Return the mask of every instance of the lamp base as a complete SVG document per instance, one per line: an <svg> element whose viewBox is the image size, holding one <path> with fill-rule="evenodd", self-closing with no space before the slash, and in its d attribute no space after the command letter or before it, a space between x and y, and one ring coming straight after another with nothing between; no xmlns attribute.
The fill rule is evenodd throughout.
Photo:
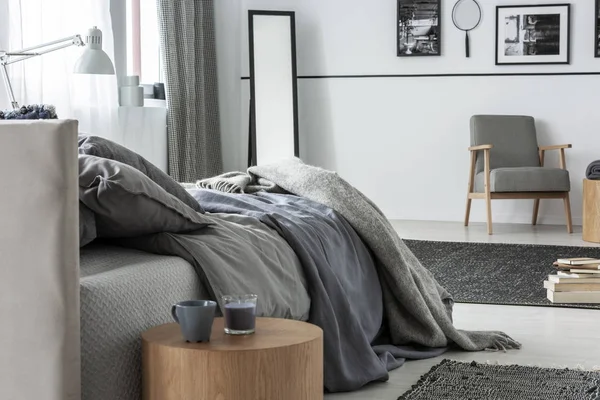
<svg viewBox="0 0 600 400"><path fill-rule="evenodd" d="M17 120L54 119L58 118L56 111L55 106L51 105L41 104L32 104L34 105L21 106L20 109L12 110L0 110L0 120Z"/></svg>

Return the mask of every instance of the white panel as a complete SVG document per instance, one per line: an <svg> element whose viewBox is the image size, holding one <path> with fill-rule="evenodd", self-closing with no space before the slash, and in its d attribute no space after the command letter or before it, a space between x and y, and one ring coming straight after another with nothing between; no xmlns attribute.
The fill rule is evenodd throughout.
<svg viewBox="0 0 600 400"><path fill-rule="evenodd" d="M266 164L294 156L294 119L291 34L291 20L290 16L268 15L255 15L253 20L254 32L254 71L256 122L256 160L259 165Z"/></svg>

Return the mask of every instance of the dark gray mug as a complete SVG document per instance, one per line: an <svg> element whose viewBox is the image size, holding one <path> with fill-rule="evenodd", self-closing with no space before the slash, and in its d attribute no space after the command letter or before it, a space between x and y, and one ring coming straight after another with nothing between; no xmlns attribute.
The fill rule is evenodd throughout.
<svg viewBox="0 0 600 400"><path fill-rule="evenodd" d="M209 342L216 308L216 302L205 300L190 300L188 301L182 301L177 303L172 306L171 312L174 319L180 326L184 339L189 342Z"/></svg>

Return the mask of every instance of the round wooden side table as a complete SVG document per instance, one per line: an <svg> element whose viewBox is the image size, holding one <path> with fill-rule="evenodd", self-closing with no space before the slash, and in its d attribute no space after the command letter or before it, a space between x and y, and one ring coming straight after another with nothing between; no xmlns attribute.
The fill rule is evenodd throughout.
<svg viewBox="0 0 600 400"><path fill-rule="evenodd" d="M583 186L583 232L582 237L584 241L600 243L600 180L592 180L584 179Z"/></svg>
<svg viewBox="0 0 600 400"><path fill-rule="evenodd" d="M158 326L142 333L143 375L143 400L150 400L272 400L308 400L323 399L323 353L322 330L314 325L292 320L268 318L257 318L255 334L245 336L225 335L223 318L215 318L210 343L188 343L182 338L179 326L175 323Z"/></svg>

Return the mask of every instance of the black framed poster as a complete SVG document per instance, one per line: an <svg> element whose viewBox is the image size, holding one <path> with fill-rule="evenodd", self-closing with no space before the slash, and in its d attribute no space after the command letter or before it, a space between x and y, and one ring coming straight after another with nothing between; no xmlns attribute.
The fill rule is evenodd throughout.
<svg viewBox="0 0 600 400"><path fill-rule="evenodd" d="M600 0L595 0L595 10L594 17L595 29L594 52L594 56L596 57L600 57Z"/></svg>
<svg viewBox="0 0 600 400"><path fill-rule="evenodd" d="M440 6L441 0L397 0L397 36L396 40L397 54L399 57L422 56L437 56L441 55L441 33Z"/></svg>
<svg viewBox="0 0 600 400"><path fill-rule="evenodd" d="M546 4L538 5L496 6L496 65L559 64L570 64L570 4Z"/></svg>

